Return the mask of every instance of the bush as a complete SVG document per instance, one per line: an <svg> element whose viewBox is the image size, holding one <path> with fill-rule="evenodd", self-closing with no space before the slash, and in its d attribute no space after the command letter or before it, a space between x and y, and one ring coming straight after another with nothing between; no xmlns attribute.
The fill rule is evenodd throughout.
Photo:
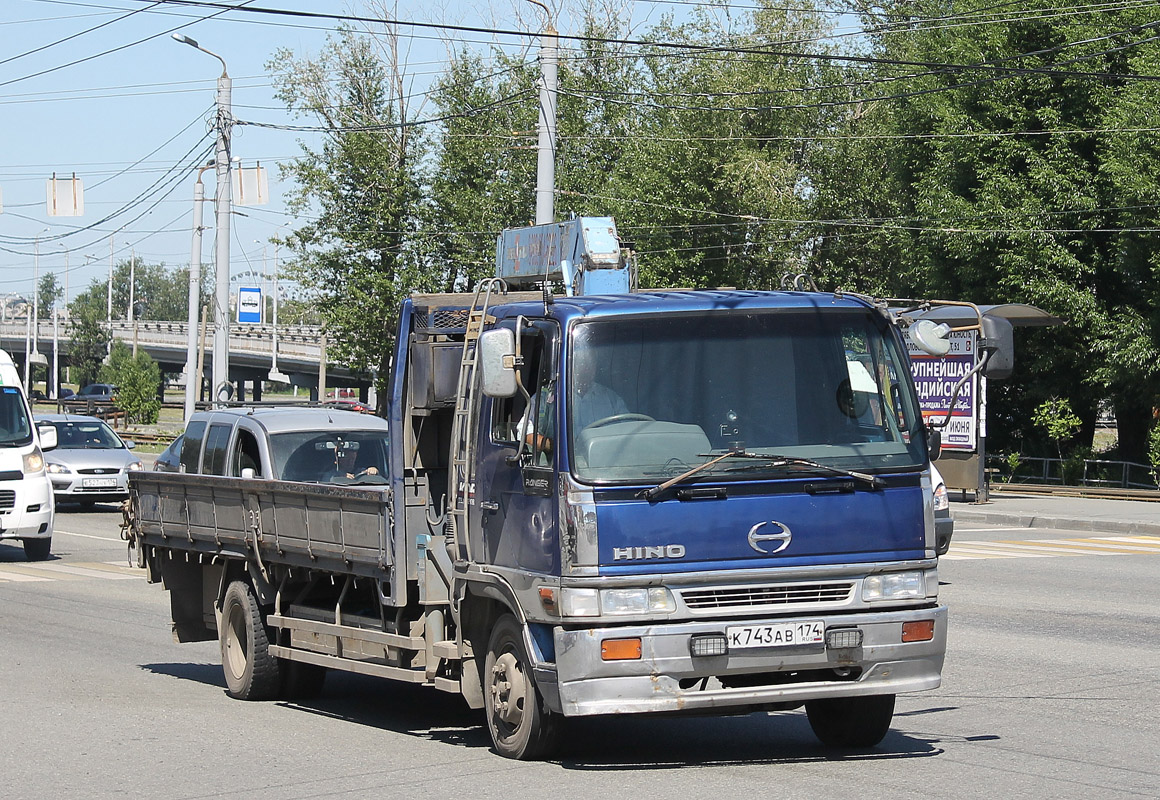
<svg viewBox="0 0 1160 800"><path fill-rule="evenodd" d="M158 395L161 383L161 373L157 364L149 354L141 350L135 358L124 342L116 341L113 346L108 364L101 368L102 381L117 385L117 405L125 414L127 423L152 424L158 420L161 404Z"/></svg>

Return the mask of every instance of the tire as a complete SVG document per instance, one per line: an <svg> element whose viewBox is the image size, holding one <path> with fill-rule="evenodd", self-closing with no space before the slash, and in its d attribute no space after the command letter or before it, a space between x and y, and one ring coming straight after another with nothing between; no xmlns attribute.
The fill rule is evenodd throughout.
<svg viewBox="0 0 1160 800"><path fill-rule="evenodd" d="M281 694L284 699L295 701L300 700L308 700L316 698L322 693L327 673L327 668L302 662L284 660L282 664L283 681Z"/></svg>
<svg viewBox="0 0 1160 800"><path fill-rule="evenodd" d="M880 743L889 730L895 705L895 695L824 699L805 702L809 722L817 738L826 746L836 748L870 748Z"/></svg>
<svg viewBox="0 0 1160 800"><path fill-rule="evenodd" d="M490 735L496 752L505 757L520 760L533 760L547 755L557 747L560 731L560 716L546 709L536 687L531 672L531 663L524 645L522 627L512 614L504 614L496 622L491 633L484 665L485 711Z"/></svg>
<svg viewBox="0 0 1160 800"><path fill-rule="evenodd" d="M228 587L223 600L219 633L223 670L229 696L244 700L268 700L278 697L282 684L282 664L268 652L269 638L257 600L249 584L242 581L234 581Z"/></svg>
<svg viewBox="0 0 1160 800"><path fill-rule="evenodd" d="M51 537L43 538L29 538L23 540L23 546L27 561L42 561L49 558L51 549Z"/></svg>

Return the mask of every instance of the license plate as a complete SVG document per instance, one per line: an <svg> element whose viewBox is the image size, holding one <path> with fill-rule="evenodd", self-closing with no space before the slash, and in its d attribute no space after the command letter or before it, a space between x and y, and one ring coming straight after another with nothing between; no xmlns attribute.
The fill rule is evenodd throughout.
<svg viewBox="0 0 1160 800"><path fill-rule="evenodd" d="M117 486L117 479L113 478L95 478L91 479L83 479L82 484L82 488L111 488Z"/></svg>
<svg viewBox="0 0 1160 800"><path fill-rule="evenodd" d="M819 620L773 624L729 627L726 631L729 649L762 648L809 645L823 643L825 635L825 624Z"/></svg>

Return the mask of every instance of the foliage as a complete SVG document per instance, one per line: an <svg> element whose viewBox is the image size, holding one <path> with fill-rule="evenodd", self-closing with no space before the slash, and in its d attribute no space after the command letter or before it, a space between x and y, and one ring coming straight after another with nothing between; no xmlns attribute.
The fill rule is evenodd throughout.
<svg viewBox="0 0 1160 800"><path fill-rule="evenodd" d="M1056 443L1058 454L1063 459L1063 443L1072 437L1080 429L1081 421L1073 412L1067 399L1053 398L1037 406L1031 420L1034 425L1045 430L1049 438Z"/></svg>
<svg viewBox="0 0 1160 800"><path fill-rule="evenodd" d="M1148 462L1151 466L1153 479L1156 484L1160 487L1160 422L1156 422L1150 430L1148 440Z"/></svg>
<svg viewBox="0 0 1160 800"><path fill-rule="evenodd" d="M41 276L38 287L38 312L41 319L51 319L53 310L63 294L63 289L54 273L48 272Z"/></svg>
<svg viewBox="0 0 1160 800"><path fill-rule="evenodd" d="M1009 483L1014 481L1016 473L1023 460L1022 454L1018 452L1010 452L1005 459L1005 463L1008 469L1008 475L1007 482Z"/></svg>
<svg viewBox="0 0 1160 800"><path fill-rule="evenodd" d="M186 320L188 316L189 267L170 269L163 264L149 264L136 257L132 262L128 259L119 262L114 268L112 286L112 320L124 320L128 318L129 290L130 278L132 275L135 320ZM89 306L104 319L108 312L108 281L95 279L69 304L73 314L81 306ZM201 299L203 305L210 301L212 294L212 270L202 273Z"/></svg>
<svg viewBox="0 0 1160 800"><path fill-rule="evenodd" d="M284 169L297 185L288 205L295 212L311 211L313 219L285 238L295 257L286 272L308 291L329 332L330 357L356 371L377 372L380 390L385 389L395 320L401 300L413 290L436 287L434 277L417 256L414 232L421 198L419 168L425 147L420 134L406 124L411 120L395 32L390 27L377 37L361 36L347 30L339 31L316 58L296 58L292 52L281 49L269 64L279 96L297 115L312 118L323 130L322 143L316 150L303 145L303 152Z"/></svg>
<svg viewBox="0 0 1160 800"><path fill-rule="evenodd" d="M161 386L161 375L159 367L150 355L141 349L135 358L129 346L118 340L113 345L108 364L101 366L100 375L102 382L112 383L117 386L117 406L124 411L128 422L140 424L154 424L158 419L161 405L159 394Z"/></svg>
<svg viewBox="0 0 1160 800"><path fill-rule="evenodd" d="M96 382L102 364L108 352L109 340L108 330L105 324L105 310L91 303L79 302L80 298L70 305L69 334L71 341L71 377L81 386Z"/></svg>

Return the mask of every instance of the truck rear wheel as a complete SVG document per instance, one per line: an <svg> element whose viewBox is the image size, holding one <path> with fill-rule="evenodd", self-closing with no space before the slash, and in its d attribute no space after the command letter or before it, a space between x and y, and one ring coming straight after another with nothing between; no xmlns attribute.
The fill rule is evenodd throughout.
<svg viewBox="0 0 1160 800"><path fill-rule="evenodd" d="M558 716L544 706L531 673L531 661L524 646L522 627L512 614L504 614L497 621L491 632L484 668L485 708L489 730L496 751L503 756L523 761L543 757L556 747L560 728Z"/></svg>
<svg viewBox="0 0 1160 800"><path fill-rule="evenodd" d="M895 695L823 699L805 702L809 722L817 738L826 746L838 748L870 748L880 743L889 730L895 705Z"/></svg>
<svg viewBox="0 0 1160 800"><path fill-rule="evenodd" d="M223 600L219 634L223 669L229 696L245 700L268 700L278 696L282 681L280 661L269 653L269 640L258 602L249 583L234 580L228 587Z"/></svg>

